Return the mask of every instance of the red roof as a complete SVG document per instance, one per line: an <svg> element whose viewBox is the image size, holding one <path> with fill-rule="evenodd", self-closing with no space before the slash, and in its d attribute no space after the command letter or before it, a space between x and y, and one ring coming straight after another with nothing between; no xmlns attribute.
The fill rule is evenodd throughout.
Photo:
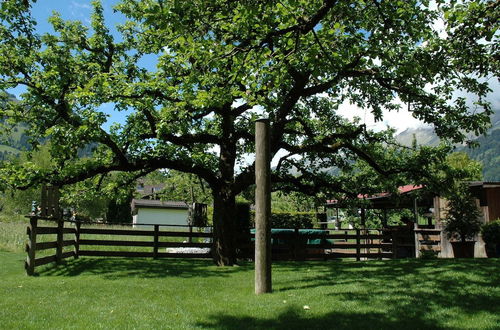
<svg viewBox="0 0 500 330"><path fill-rule="evenodd" d="M398 192L399 194L403 194L423 188L423 185L413 185L409 184L411 185L407 185L399 187L398 188ZM390 196L392 194L387 192L382 192L371 196L364 194L358 194L357 198L360 199L371 199ZM338 200L326 200L327 204L336 204Z"/></svg>

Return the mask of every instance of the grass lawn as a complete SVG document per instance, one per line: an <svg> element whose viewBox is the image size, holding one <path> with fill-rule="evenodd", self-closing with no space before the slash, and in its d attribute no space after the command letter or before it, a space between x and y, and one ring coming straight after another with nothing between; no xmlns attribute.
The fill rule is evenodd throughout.
<svg viewBox="0 0 500 330"><path fill-rule="evenodd" d="M238 267L218 268L204 260L174 260L82 258L78 260L69 260L66 265L57 267L52 265L38 268L39 276L29 277L24 274L23 265L25 254L0 251L0 329L59 329L64 328L87 329L148 329L171 328L262 329L420 329L436 328L491 329L500 327L500 260L486 259L464 260L397 260L360 262L350 261L310 262L304 263L282 262L273 264L274 293L260 296L253 295L253 264L245 263Z"/></svg>

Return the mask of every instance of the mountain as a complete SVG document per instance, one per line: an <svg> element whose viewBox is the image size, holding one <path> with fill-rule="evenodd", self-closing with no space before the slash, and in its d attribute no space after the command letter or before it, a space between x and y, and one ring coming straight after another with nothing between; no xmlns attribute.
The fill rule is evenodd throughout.
<svg viewBox="0 0 500 330"><path fill-rule="evenodd" d="M456 151L462 151L468 154L473 159L480 161L483 166L483 177L485 181L500 181L500 109L495 112L491 118L492 128L488 131L487 135L478 137L474 140L479 144L479 147L471 148L464 146L458 146ZM396 140L402 144L411 146L415 137L418 144L423 145L435 146L439 144L440 139L435 133L432 127L423 127L421 128L409 128L397 135Z"/></svg>
<svg viewBox="0 0 500 330"><path fill-rule="evenodd" d="M26 125L20 124L13 127L6 124L4 118L0 118L0 161L9 158L13 156L17 156L21 151L29 149L29 142L28 144L29 137L25 134L26 130ZM16 102L18 101L14 95L6 93L2 95L7 98L5 101L0 100L0 107L3 102Z"/></svg>

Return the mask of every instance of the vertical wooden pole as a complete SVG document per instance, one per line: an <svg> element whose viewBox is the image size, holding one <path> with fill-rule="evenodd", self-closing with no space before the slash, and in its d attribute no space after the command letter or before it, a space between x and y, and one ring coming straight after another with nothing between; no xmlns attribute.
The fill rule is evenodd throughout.
<svg viewBox="0 0 500 330"><path fill-rule="evenodd" d="M340 230L341 228L341 223L339 219L339 209L340 208L336 207L336 229Z"/></svg>
<svg viewBox="0 0 500 330"><path fill-rule="evenodd" d="M294 234L292 242L293 246L293 252L294 256L293 256L295 261L297 261L301 260L300 255L301 251L300 250L301 247L300 244L299 229L297 228L294 229Z"/></svg>
<svg viewBox="0 0 500 330"><path fill-rule="evenodd" d="M360 237L360 229L356 229L356 260L359 261L361 260L360 253L360 246L361 242Z"/></svg>
<svg viewBox="0 0 500 330"><path fill-rule="evenodd" d="M155 260L158 256L158 251L159 233L159 225L154 225L154 244L153 257Z"/></svg>
<svg viewBox="0 0 500 330"><path fill-rule="evenodd" d="M255 236L255 294L269 293L272 292L271 263L271 230L270 225L271 203L270 160L270 138L269 119L257 120L255 126L255 146L256 150L255 171L256 188L255 195L255 225L256 229Z"/></svg>
<svg viewBox="0 0 500 330"><path fill-rule="evenodd" d="M415 251L415 257L418 258L420 254L420 248L419 243L417 229L418 231L418 202L416 197L414 200L414 228L413 234L414 232Z"/></svg>
<svg viewBox="0 0 500 330"><path fill-rule="evenodd" d="M81 222L77 220L75 224L75 237L74 254L74 258L77 259L79 258L79 250L80 238L80 234Z"/></svg>
<svg viewBox="0 0 500 330"><path fill-rule="evenodd" d="M64 222L62 218L58 218L57 221L57 237L56 256L56 263L59 264L62 262L63 241L63 236Z"/></svg>
<svg viewBox="0 0 500 330"><path fill-rule="evenodd" d="M30 224L28 227L29 242L27 248L28 255L25 264L27 275L31 276L34 275L35 261L36 254L37 228L37 224L38 218L32 217L30 220Z"/></svg>
<svg viewBox="0 0 500 330"><path fill-rule="evenodd" d="M361 208L361 218L362 234L366 236L367 235L366 226L366 210L365 208ZM363 241L363 245L364 243L365 245L368 243L366 237ZM363 253L367 254L367 248L363 248ZM359 242L358 244L360 244Z"/></svg>
<svg viewBox="0 0 500 330"><path fill-rule="evenodd" d="M391 231L392 241L392 250L393 254L392 255L393 259L399 258L398 257L398 238L396 229Z"/></svg>
<svg viewBox="0 0 500 330"><path fill-rule="evenodd" d="M40 216L44 217L47 216L48 206L48 199L47 194L48 196L48 190L47 186L43 185L41 190L41 194L40 211Z"/></svg>

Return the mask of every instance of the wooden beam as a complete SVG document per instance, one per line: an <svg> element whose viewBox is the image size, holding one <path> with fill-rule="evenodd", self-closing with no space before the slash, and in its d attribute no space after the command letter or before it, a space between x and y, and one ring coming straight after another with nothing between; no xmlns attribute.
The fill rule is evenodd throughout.
<svg viewBox="0 0 500 330"><path fill-rule="evenodd" d="M255 166L255 180L256 184L255 197L255 225L256 229L255 238L255 294L272 293L271 254L271 231L270 224L271 202L270 162L270 137L269 120L264 119L256 121L255 126L255 151L256 155Z"/></svg>

